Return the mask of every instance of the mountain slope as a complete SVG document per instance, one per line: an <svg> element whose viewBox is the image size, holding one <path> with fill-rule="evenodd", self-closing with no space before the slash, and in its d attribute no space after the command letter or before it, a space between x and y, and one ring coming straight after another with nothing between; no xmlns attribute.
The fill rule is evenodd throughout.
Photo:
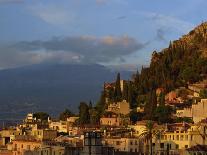
<svg viewBox="0 0 207 155"><path fill-rule="evenodd" d="M0 112L1 110L0 118L10 117L22 117L26 112L37 111L44 111L48 112L52 114L57 114L66 107L76 111L80 101L87 101L91 100L95 102L99 96L102 86L105 81L110 81L114 80L116 73L100 65L89 65L67 64L42 64L40 65L35 65L24 67L4 70L0 71ZM121 77L129 79L131 72L123 72Z"/></svg>

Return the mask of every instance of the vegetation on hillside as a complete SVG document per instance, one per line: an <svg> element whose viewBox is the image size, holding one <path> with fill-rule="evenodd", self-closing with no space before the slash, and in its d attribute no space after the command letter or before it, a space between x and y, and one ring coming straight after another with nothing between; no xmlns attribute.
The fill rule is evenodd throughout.
<svg viewBox="0 0 207 155"><path fill-rule="evenodd" d="M166 93L177 88L181 86L186 86L189 84L202 80L207 73L207 23L203 23L197 27L188 34L177 40L169 43L169 48L164 49L160 52L155 51L152 53L152 57L151 62L149 67L143 67L140 72L134 74L131 80L125 81L124 85L124 89L122 93L120 91L120 74L117 75L117 79L115 83L114 87L108 89L103 91L100 99L96 106L97 110L102 112L106 106L105 103L104 97L108 98L109 102L118 101L125 99L130 103L130 107L133 109L139 106L145 105L145 119L150 119L159 121L160 123L164 123L170 119L169 115L172 113L172 109L163 105L164 97L160 95L159 101L161 106L157 107L157 97L155 92L157 88L163 88ZM160 113L168 116L165 118L161 118ZM203 96L206 96L206 92L203 92ZM134 113L131 114L135 115Z"/></svg>

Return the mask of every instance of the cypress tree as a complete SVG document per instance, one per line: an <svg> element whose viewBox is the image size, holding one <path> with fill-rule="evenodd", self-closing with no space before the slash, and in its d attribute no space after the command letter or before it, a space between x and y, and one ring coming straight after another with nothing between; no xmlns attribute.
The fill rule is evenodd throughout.
<svg viewBox="0 0 207 155"><path fill-rule="evenodd" d="M88 104L84 102L80 102L79 109L79 120L80 124L86 124L90 123L90 117Z"/></svg>
<svg viewBox="0 0 207 155"><path fill-rule="evenodd" d="M120 83L120 72L119 74L118 72L117 77L115 85L115 89L114 96L116 102L121 101L122 97L122 95Z"/></svg>

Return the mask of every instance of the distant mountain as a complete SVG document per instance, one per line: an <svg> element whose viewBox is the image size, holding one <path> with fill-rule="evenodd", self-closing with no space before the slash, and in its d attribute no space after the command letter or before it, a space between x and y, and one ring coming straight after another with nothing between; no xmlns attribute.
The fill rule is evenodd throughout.
<svg viewBox="0 0 207 155"><path fill-rule="evenodd" d="M65 108L69 108L73 110L73 111L77 111L78 106L80 101L90 101L95 102L98 98L102 89L103 83L106 81L111 81L115 80L117 73L103 66L95 64L88 65L78 64L42 64L40 65L34 65L18 68L4 70L0 70L0 119L7 118L7 119L14 118L22 118L27 112L44 111L48 112L51 114L56 115ZM122 78L129 79L132 73L127 71L122 71L121 74Z"/></svg>

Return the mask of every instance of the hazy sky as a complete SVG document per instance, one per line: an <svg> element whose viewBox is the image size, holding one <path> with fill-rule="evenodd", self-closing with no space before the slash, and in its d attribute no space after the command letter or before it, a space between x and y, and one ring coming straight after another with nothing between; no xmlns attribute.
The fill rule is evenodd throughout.
<svg viewBox="0 0 207 155"><path fill-rule="evenodd" d="M202 22L207 20L207 15L206 11L207 5L207 0L0 0L0 68L5 68L14 67L31 64L43 63L47 62L64 63L78 62L83 63L96 63L131 67L141 65L147 65L150 60L151 54L153 50L159 50L168 46L170 40L174 40L188 32L194 27Z"/></svg>

